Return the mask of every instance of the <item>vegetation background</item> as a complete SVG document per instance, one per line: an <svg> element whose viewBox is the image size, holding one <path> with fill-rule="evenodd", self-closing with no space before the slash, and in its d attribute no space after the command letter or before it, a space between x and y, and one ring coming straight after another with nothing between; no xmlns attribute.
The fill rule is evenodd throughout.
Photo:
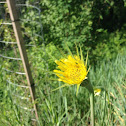
<svg viewBox="0 0 126 126"><path fill-rule="evenodd" d="M34 80L35 79L37 100L38 105L39 121L38 125L45 126L86 126L90 125L90 110L89 95L87 90L81 87L78 95L76 98L76 90L75 86L61 89L55 92L51 92L51 90L61 85L63 82L58 82L53 78L56 78L52 72L56 67L54 60L61 58L61 50L66 54L68 54L66 47L66 43L74 54L76 54L75 46L75 42L79 45L80 43L84 56L89 52L89 64L91 65L91 69L89 73L89 80L94 87L98 86L103 87L106 91L102 91L100 95L95 96L95 120L96 126L126 126L126 15L126 0L69 0L16 0L17 3L34 5L41 10L40 15L38 15L38 11L31 7L27 6L18 8L20 13L22 31L25 42ZM22 102L19 97L15 98L16 94L28 97L27 89L23 90L6 82L6 80L15 83L27 84L25 77L17 75L13 73L9 74L2 69L5 68L15 71L24 71L20 61L14 61L7 59L0 58L0 126L29 126L33 125L30 120L32 118L30 112L22 109L24 104L29 99L22 99ZM2 41L14 42L16 41L14 36L12 26L5 25L1 25L2 22L6 21L10 21L8 9L6 4L0 4L0 39ZM0 43L0 54L12 57L20 57L16 44ZM33 105L27 104L27 108L29 108ZM20 108L19 106L20 100L21 101ZM37 22L42 23L42 26ZM26 46L28 45L35 45L33 46Z"/></svg>

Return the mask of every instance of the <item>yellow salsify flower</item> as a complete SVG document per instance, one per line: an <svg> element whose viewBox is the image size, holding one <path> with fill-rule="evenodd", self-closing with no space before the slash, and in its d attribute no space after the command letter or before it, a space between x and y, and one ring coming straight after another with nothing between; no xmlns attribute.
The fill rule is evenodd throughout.
<svg viewBox="0 0 126 126"><path fill-rule="evenodd" d="M53 90L54 91L60 88L67 86L75 85L76 83L77 87L76 96L78 93L79 87L80 85L83 81L84 80L88 78L86 77L88 73L89 70L87 70L87 60L88 56L87 54L86 62L84 63L81 47L80 48L80 54L79 54L77 46L76 45L77 55L73 55L69 49L68 47L68 49L70 53L70 55L69 55L65 58L60 59L59 61L57 60L55 60L55 63L59 66L57 67L61 70L54 70L55 74L60 78L57 80L65 82L66 84L63 85Z"/></svg>
<svg viewBox="0 0 126 126"><path fill-rule="evenodd" d="M99 96L101 92L101 89L94 89L94 94L95 96Z"/></svg>

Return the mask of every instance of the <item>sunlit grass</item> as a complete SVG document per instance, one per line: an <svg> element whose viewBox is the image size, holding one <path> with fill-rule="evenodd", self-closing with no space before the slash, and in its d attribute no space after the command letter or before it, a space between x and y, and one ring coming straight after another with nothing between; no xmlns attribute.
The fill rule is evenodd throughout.
<svg viewBox="0 0 126 126"><path fill-rule="evenodd" d="M71 87L67 87L59 90L55 92L51 92L51 90L57 87L62 85L62 82L52 81L45 79L41 79L41 77L37 77L35 81L37 84L36 88L38 108L40 126L59 126L63 125L72 126L86 126L90 125L90 109L89 94L87 90L83 87L81 85L78 96L76 98L76 88L75 86ZM103 61L98 64L95 68L91 67L89 74L89 79L91 83L94 87L102 87L102 92L97 96L95 96L95 122L96 126L109 126L113 125L122 126L126 125L126 89L126 56L124 55L122 56L117 56L117 58L112 60L113 61ZM3 95L0 99L2 99L0 102L0 123L5 125L13 125L18 126L27 125L31 126L30 120L31 116L29 112L23 110L19 107L15 105L13 99L12 101L12 96L9 92L11 87L4 83L2 78L3 78L2 74L1 72L0 79L0 89L4 91ZM28 114L24 114L25 118L22 117L22 113L26 113ZM2 98L3 96L4 100ZM4 85L3 87L1 86Z"/></svg>
<svg viewBox="0 0 126 126"><path fill-rule="evenodd" d="M95 96L95 122L96 126L107 125L125 125L126 111L125 101L126 97L126 64L126 56L117 56L117 58L112 61L104 61L102 62L95 68L92 67L89 73L89 77L91 84L95 87L99 86L103 89L99 96ZM45 96L46 98L45 102L41 103L43 104L38 104L41 106L46 106L46 111L41 107L42 113L46 113L46 117L42 114L44 116L44 120L46 118L49 120L50 124L57 125L55 124L76 125L83 125L87 126L90 122L90 112L89 99L89 95L87 91L82 87L81 86L80 91L77 98L76 95L76 89L75 87L71 88L60 89L59 91L50 94L50 85L49 83L47 90L49 89L49 91L46 91L48 95L46 97L43 93L41 97ZM51 85L54 85L54 87L58 86L58 82L51 82Z"/></svg>

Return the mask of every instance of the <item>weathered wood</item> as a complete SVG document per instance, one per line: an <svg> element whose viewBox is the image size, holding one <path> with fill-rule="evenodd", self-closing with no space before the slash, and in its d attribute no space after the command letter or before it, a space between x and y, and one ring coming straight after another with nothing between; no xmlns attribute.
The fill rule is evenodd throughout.
<svg viewBox="0 0 126 126"><path fill-rule="evenodd" d="M37 107L36 109L35 98L35 88L34 83L31 72L29 63L26 51L24 44L23 38L22 36L20 24L18 15L17 14L15 2L15 0L6 0L7 2L8 7L10 15L10 16L12 23L14 31L16 37L17 43L20 53L20 54L24 68L26 75L27 80L29 87L32 100L34 107L36 118L38 121Z"/></svg>

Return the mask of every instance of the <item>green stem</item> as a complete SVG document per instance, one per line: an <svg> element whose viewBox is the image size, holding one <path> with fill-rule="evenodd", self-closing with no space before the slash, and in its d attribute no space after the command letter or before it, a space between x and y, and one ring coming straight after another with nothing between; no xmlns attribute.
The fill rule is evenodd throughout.
<svg viewBox="0 0 126 126"><path fill-rule="evenodd" d="M90 101L91 113L91 125L94 126L95 126L94 117L94 93L91 93L90 96Z"/></svg>
<svg viewBox="0 0 126 126"><path fill-rule="evenodd" d="M95 126L94 113L94 91L92 85L91 86L90 82L86 84L84 84L85 89L86 87L90 93L90 100L91 114L91 126Z"/></svg>

